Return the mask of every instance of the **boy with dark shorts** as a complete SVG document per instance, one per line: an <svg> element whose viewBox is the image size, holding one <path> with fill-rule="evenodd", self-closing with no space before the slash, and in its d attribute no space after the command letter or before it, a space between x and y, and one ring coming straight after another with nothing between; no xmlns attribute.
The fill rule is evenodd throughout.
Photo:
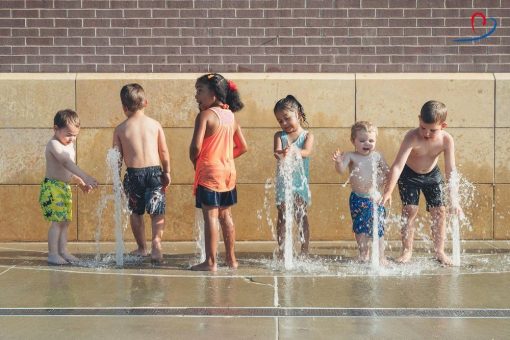
<svg viewBox="0 0 510 340"><path fill-rule="evenodd" d="M447 181L455 170L454 142L452 136L444 130L447 126L446 120L447 108L443 103L436 101L427 101L422 108L419 116L419 127L407 132L394 162L391 168L389 176L381 202L383 204L391 200L391 194L398 181L400 195L403 206L402 216L403 220L402 237L403 250L401 255L396 262L407 263L412 257L414 230L414 223L417 215L420 190L424 193L427 204L427 211L431 212L432 222L432 231L434 243L435 257L442 265L452 265L451 259L444 254L444 246L446 235L446 212L442 190L444 181L437 164L440 153L444 153L445 170ZM457 204L452 207L452 213L462 215L461 207ZM457 192L450 192L451 197ZM452 190L457 191L458 187Z"/></svg>
<svg viewBox="0 0 510 340"><path fill-rule="evenodd" d="M128 200L131 213L130 219L131 227L138 247L132 254L146 256L147 252L143 214L146 212L150 214L152 225L152 239L151 258L153 263L158 263L162 260L161 241L165 222L164 218L166 201L165 190L170 183L170 159L163 130L159 122L145 115L144 110L147 104L143 88L138 84L128 84L121 89L120 96L124 112L127 117L125 121L115 128L113 138L113 146L118 149L127 168L123 184Z"/></svg>

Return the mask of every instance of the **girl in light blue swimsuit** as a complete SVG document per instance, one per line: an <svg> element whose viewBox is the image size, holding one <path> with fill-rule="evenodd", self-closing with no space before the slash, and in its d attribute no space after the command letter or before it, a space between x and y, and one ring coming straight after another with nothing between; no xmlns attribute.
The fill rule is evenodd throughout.
<svg viewBox="0 0 510 340"><path fill-rule="evenodd" d="M309 239L309 226L307 214L307 208L310 203L309 176L309 156L312 151L314 137L312 133L304 129L302 125L308 123L302 106L293 95L289 95L277 102L274 108L274 114L282 130L275 133L274 138L274 155L278 161L276 175L276 201L278 213L277 228L277 239L280 249L280 254L285 241L285 227L286 193L293 203L294 217L300 227L301 233L301 252L304 256L308 253ZM286 187L292 187L290 193L286 192ZM289 177L287 185L285 179L287 173Z"/></svg>

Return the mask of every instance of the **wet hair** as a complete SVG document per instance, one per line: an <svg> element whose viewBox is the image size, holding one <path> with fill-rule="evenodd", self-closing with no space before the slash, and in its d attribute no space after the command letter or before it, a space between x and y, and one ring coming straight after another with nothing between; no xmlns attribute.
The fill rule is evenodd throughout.
<svg viewBox="0 0 510 340"><path fill-rule="evenodd" d="M77 128L81 127L80 126L80 120L76 112L70 109L64 109L66 110L61 110L57 112L54 118L54 125L59 129L71 125Z"/></svg>
<svg viewBox="0 0 510 340"><path fill-rule="evenodd" d="M438 101L430 100L425 103L422 107L420 113L420 117L423 122L429 124L439 123L443 123L446 119L447 115L447 109L444 103Z"/></svg>
<svg viewBox="0 0 510 340"><path fill-rule="evenodd" d="M211 73L203 75L196 80L196 84L202 84L206 85L208 89L214 93L218 101L229 106L229 108L232 112L236 112L241 110L244 106L240 98L239 93L234 83L230 81L225 78L220 74L216 73Z"/></svg>
<svg viewBox="0 0 510 340"><path fill-rule="evenodd" d="M354 123L351 127L351 141L354 141L356 137L357 132L360 131L371 132L375 132L376 136L377 136L378 131L376 126L370 122L368 121L359 121Z"/></svg>
<svg viewBox="0 0 510 340"><path fill-rule="evenodd" d="M127 110L129 112L135 112L141 109L145 106L145 94L144 90L141 85L136 83L132 83L123 86L120 92L120 96L122 104Z"/></svg>
<svg viewBox="0 0 510 340"><path fill-rule="evenodd" d="M304 111L304 109L300 102L292 95L288 94L286 97L279 100L276 103L273 110L275 114L280 111L285 110L296 110L298 113L299 118L301 125L305 124L306 126L310 125L306 119L306 115Z"/></svg>

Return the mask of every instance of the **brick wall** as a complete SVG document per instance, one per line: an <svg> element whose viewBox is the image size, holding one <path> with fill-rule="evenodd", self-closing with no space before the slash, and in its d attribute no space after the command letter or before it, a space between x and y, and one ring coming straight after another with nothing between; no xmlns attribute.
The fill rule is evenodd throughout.
<svg viewBox="0 0 510 340"><path fill-rule="evenodd" d="M510 68L510 0L193 0L0 0L0 72L265 72L508 72ZM481 17L476 20L476 33L471 32L470 17L475 10L496 19L499 27L489 38L473 43L455 43L451 39L484 34L491 25L483 26Z"/></svg>

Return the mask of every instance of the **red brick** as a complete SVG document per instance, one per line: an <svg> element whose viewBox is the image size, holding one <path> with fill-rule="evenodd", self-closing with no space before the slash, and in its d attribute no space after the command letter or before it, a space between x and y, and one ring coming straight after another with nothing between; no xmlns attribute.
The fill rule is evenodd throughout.
<svg viewBox="0 0 510 340"><path fill-rule="evenodd" d="M68 34L68 30L65 28L41 28L39 31L39 35L42 37L66 37Z"/></svg>
<svg viewBox="0 0 510 340"><path fill-rule="evenodd" d="M324 65L321 65L320 72L335 72L342 73L347 72L347 65L339 65L328 64Z"/></svg>
<svg viewBox="0 0 510 340"><path fill-rule="evenodd" d="M162 0L139 0L138 3L138 7L141 8L161 9L166 7L166 1Z"/></svg>
<svg viewBox="0 0 510 340"><path fill-rule="evenodd" d="M388 2L390 1L386 0L361 0L361 7L366 8L387 8L389 7Z"/></svg>
<svg viewBox="0 0 510 340"><path fill-rule="evenodd" d="M240 18L260 18L264 17L264 10L260 9L239 9L235 11L235 17Z"/></svg>
<svg viewBox="0 0 510 340"><path fill-rule="evenodd" d="M53 0L25 0L25 8L53 8ZM17 2L22 2L18 0ZM12 1L13 3L17 1ZM3 2L5 1L0 1Z"/></svg>
<svg viewBox="0 0 510 340"><path fill-rule="evenodd" d="M0 35L4 36L8 36L9 35L15 37L19 36L22 37L38 37L40 34L40 30L36 28L13 28L10 34L0 34Z"/></svg>
<svg viewBox="0 0 510 340"><path fill-rule="evenodd" d="M13 9L12 12L12 18L38 18L39 16L39 11L37 10L17 10ZM8 13L9 13L9 11L5 11Z"/></svg>
<svg viewBox="0 0 510 340"><path fill-rule="evenodd" d="M396 9L392 8L390 9L376 9L375 13L375 17L380 18L400 18L405 17L404 14L404 10L402 9Z"/></svg>
<svg viewBox="0 0 510 340"><path fill-rule="evenodd" d="M377 64L376 67L376 72L394 73L401 72L402 72L403 66L404 65L398 64Z"/></svg>
<svg viewBox="0 0 510 340"><path fill-rule="evenodd" d="M171 65L165 64L163 65L153 65L153 70L154 72L169 73L179 73L181 69L180 65L179 64L175 65Z"/></svg>
<svg viewBox="0 0 510 340"><path fill-rule="evenodd" d="M81 8L81 0L54 0L53 4L54 8L59 8L72 9Z"/></svg>
<svg viewBox="0 0 510 340"><path fill-rule="evenodd" d="M24 73L33 72L35 73L40 72L40 66L38 65L12 65L12 72L17 72ZM6 71L1 71L4 72Z"/></svg>
<svg viewBox="0 0 510 340"><path fill-rule="evenodd" d="M25 27L25 19L2 19L4 18L0 19L0 27L11 27L9 28L16 27Z"/></svg>
<svg viewBox="0 0 510 340"><path fill-rule="evenodd" d="M40 71L43 72L57 73L60 72L68 72L68 65L51 65L43 64L45 65L40 65Z"/></svg>
<svg viewBox="0 0 510 340"><path fill-rule="evenodd" d="M96 10L96 17L99 18L122 18L123 15L122 10L104 10L100 9L102 10Z"/></svg>
<svg viewBox="0 0 510 340"><path fill-rule="evenodd" d="M91 8L98 9L105 8L109 8L109 1L99 0L82 0L82 8Z"/></svg>
<svg viewBox="0 0 510 340"><path fill-rule="evenodd" d="M264 65L245 64L241 64L237 65L237 72L260 72L258 73L264 72Z"/></svg>
<svg viewBox="0 0 510 340"><path fill-rule="evenodd" d="M378 18L373 18L371 19L362 19L361 21L361 25L364 27L387 27L389 23L388 19Z"/></svg>

